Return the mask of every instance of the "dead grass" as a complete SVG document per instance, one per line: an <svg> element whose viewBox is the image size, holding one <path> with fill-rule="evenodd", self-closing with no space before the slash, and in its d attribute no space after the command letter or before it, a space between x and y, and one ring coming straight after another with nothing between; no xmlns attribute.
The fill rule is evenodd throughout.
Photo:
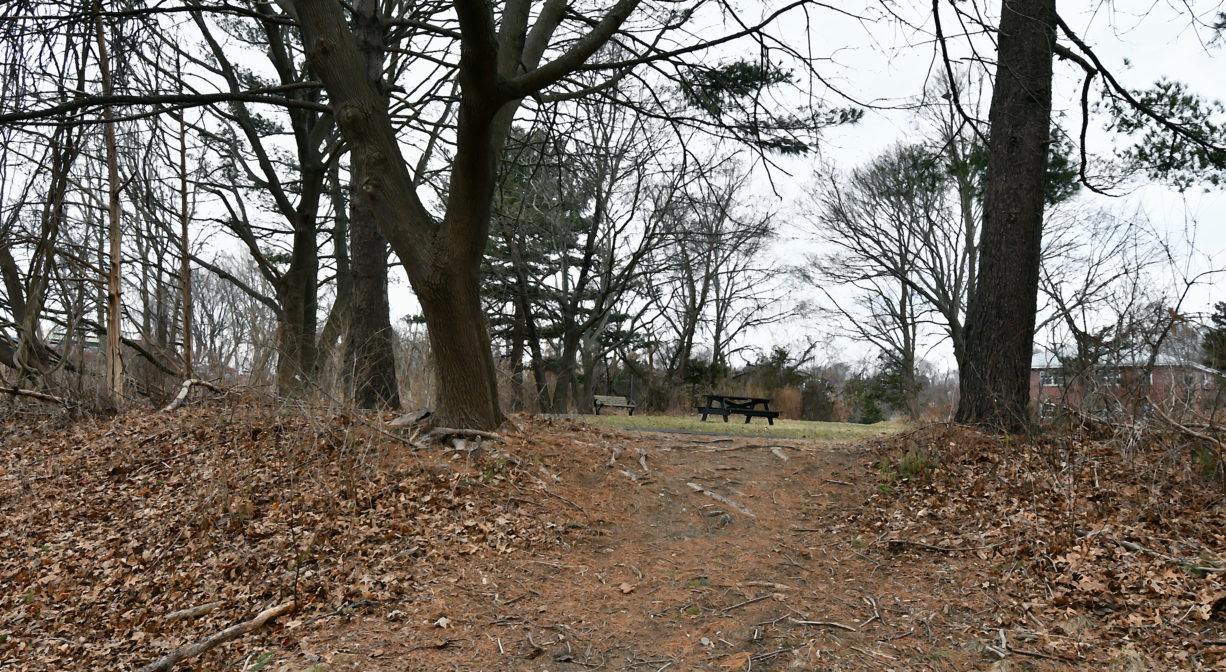
<svg viewBox="0 0 1226 672"><path fill-rule="evenodd" d="M620 414L586 415L581 417L584 422L604 427L637 430L691 431L753 436L840 441L859 439L904 431L908 425L898 422L885 422L868 425L852 423L818 422L783 419L779 417L772 426L763 418L753 418L749 424L738 416L734 416L726 423L720 418L710 418L704 423L698 415L676 416L654 415L636 415L630 416Z"/></svg>

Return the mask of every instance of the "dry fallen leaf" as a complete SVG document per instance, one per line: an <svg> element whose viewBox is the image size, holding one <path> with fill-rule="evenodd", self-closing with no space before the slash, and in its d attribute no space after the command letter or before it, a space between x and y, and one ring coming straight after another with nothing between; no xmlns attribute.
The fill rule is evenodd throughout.
<svg viewBox="0 0 1226 672"><path fill-rule="evenodd" d="M636 587L628 583L622 582L619 587L620 591L624 594L632 593Z"/></svg>
<svg viewBox="0 0 1226 672"><path fill-rule="evenodd" d="M440 628L445 629L449 627L451 623L450 619L444 616L439 618L435 623L436 626Z"/></svg>

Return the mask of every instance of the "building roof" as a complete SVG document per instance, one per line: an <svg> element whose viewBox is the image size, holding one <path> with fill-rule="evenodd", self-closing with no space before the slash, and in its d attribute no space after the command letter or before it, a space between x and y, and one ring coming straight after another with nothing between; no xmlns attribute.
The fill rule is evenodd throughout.
<svg viewBox="0 0 1226 672"><path fill-rule="evenodd" d="M1223 373L1196 361L1168 353L1159 353L1154 360L1154 368L1188 368L1215 375L1223 375ZM1031 370L1055 369L1062 368L1058 353L1045 348L1036 348L1032 355ZM1122 368L1143 368L1149 365L1149 354L1131 353L1113 361L1105 361L1101 364Z"/></svg>

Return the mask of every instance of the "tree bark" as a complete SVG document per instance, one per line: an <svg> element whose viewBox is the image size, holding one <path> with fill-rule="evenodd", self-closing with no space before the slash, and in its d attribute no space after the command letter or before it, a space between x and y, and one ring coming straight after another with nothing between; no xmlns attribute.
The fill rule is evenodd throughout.
<svg viewBox="0 0 1226 672"><path fill-rule="evenodd" d="M352 254L353 303L348 335L346 339L345 373L350 382L353 403L359 408L376 409L400 408L400 402L394 350L394 332L390 321L387 246L363 198L356 192L350 199L350 247ZM353 170L351 174L355 192L367 178L361 170Z"/></svg>
<svg viewBox="0 0 1226 672"><path fill-rule="evenodd" d="M188 379L194 378L194 360L192 323L193 315L192 289L190 263L188 180L186 157L187 150L186 146L187 136L185 126L184 111L178 111L179 135L180 225L180 287L182 306L182 349L184 364L184 377Z"/></svg>
<svg viewBox="0 0 1226 672"><path fill-rule="evenodd" d="M308 390L314 373L317 354L317 309L318 251L316 237L316 214L311 207L307 212L301 212L294 223L294 234L290 264L277 288L278 302L282 308L277 324L278 336L277 388L279 394L294 397L303 395ZM310 198L304 193L303 204L317 203L318 197ZM305 184L319 184L315 180L303 179ZM308 171L303 168L304 178Z"/></svg>
<svg viewBox="0 0 1226 672"><path fill-rule="evenodd" d="M492 356L480 357L473 354L490 353L491 347L480 297L479 266L465 267L459 264L449 265L440 278L419 289L417 293L426 323L434 364L435 382L438 398L439 425L466 428L498 427L502 419Z"/></svg>
<svg viewBox="0 0 1226 672"><path fill-rule="evenodd" d="M348 336L346 342L345 373L349 382L353 403L360 408L399 408L400 404L388 294L388 272L387 243L380 233L372 211L360 188L369 178L362 163L355 163L351 168L350 223L350 249L352 256L353 304ZM367 75L372 81L383 82L383 29L376 0L358 0L354 4L353 28L367 66Z"/></svg>
<svg viewBox="0 0 1226 672"><path fill-rule="evenodd" d="M123 364L121 354L121 318L122 314L121 277L122 247L120 191L116 142L112 108L106 105L103 109L105 151L108 168L109 197L108 202L108 250L106 312L106 385L111 402L117 407L122 404L124 385ZM112 87L105 29L101 13L101 3L97 2L95 8L99 13L96 21L98 56L104 97L112 95Z"/></svg>
<svg viewBox="0 0 1226 672"><path fill-rule="evenodd" d="M1003 0L998 40L998 65L990 113L989 159L985 179L985 201L978 281L969 302L966 324L966 365L961 370L958 421L989 426L1006 431L1018 431L1028 424L1029 371L1036 312L1047 157L1050 137L1052 58L1055 41L1055 0Z"/></svg>

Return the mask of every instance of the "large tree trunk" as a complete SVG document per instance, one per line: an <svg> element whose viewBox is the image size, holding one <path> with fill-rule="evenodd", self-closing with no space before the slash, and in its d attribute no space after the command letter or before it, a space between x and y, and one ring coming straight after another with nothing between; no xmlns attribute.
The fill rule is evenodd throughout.
<svg viewBox="0 0 1226 672"><path fill-rule="evenodd" d="M378 230L369 208L360 193L354 193L350 200L350 248L352 253L353 303L348 336L346 340L345 375L351 380L352 402L359 408L400 408L400 402L394 353L394 336L389 313L387 244ZM352 170L352 184L355 192L366 179L360 170Z"/></svg>
<svg viewBox="0 0 1226 672"><path fill-rule="evenodd" d="M525 368L523 364L523 360L525 353L526 325L524 316L517 303L514 310L513 325L510 334L510 341L511 347L507 360L511 370L511 405L513 410L520 411L526 411Z"/></svg>
<svg viewBox="0 0 1226 672"><path fill-rule="evenodd" d="M352 254L353 303L348 337L346 342L345 370L354 404L360 408L400 408L388 293L387 243L380 233L371 208L360 187L372 176L365 175L365 164L356 161L351 167L350 218L350 250ZM373 81L383 81L383 27L376 0L356 0L353 25L367 68L367 76Z"/></svg>
<svg viewBox="0 0 1226 672"><path fill-rule="evenodd" d="M190 263L189 214L186 133L184 113L181 109L177 114L179 129L179 156L180 220L180 246L181 250L179 276L180 290L182 305L182 353L184 364L184 375L186 379L195 378L192 322L193 318L192 289ZM176 59L176 70L180 65Z"/></svg>
<svg viewBox="0 0 1226 672"><path fill-rule="evenodd" d="M1028 422L1029 370L1036 314L1047 155L1050 133L1052 59L1055 40L1055 0L1003 0L998 40L998 65L990 113L989 157L985 180L985 207L978 280L969 302L966 326L966 365L961 369L958 420L1014 431L1024 428Z"/></svg>
<svg viewBox="0 0 1226 672"><path fill-rule="evenodd" d="M318 251L316 237L316 218L313 212L300 214L296 223L290 264L278 289L278 303L283 307L278 322L278 348L277 385L279 394L292 397L301 396L308 390L314 373L317 353L316 335L317 331L317 303ZM304 202L309 202L304 195Z"/></svg>
<svg viewBox="0 0 1226 672"><path fill-rule="evenodd" d="M502 422L495 372L484 312L480 299L479 267L467 267L457 264L444 268L434 281L418 288L417 295L423 311L434 361L435 386L438 397L438 423L445 426L471 428L495 428Z"/></svg>
<svg viewBox="0 0 1226 672"><path fill-rule="evenodd" d="M118 407L123 403L124 375L121 348L121 325L122 313L121 280L122 246L120 192L122 187L119 180L116 141L112 107L108 106L103 108L105 153L108 169L109 196L108 201L108 239L106 313L106 385L111 402ZM112 95L111 72L103 21L99 13L97 24L98 57L104 96ZM101 11L101 4L96 2L95 8Z"/></svg>

